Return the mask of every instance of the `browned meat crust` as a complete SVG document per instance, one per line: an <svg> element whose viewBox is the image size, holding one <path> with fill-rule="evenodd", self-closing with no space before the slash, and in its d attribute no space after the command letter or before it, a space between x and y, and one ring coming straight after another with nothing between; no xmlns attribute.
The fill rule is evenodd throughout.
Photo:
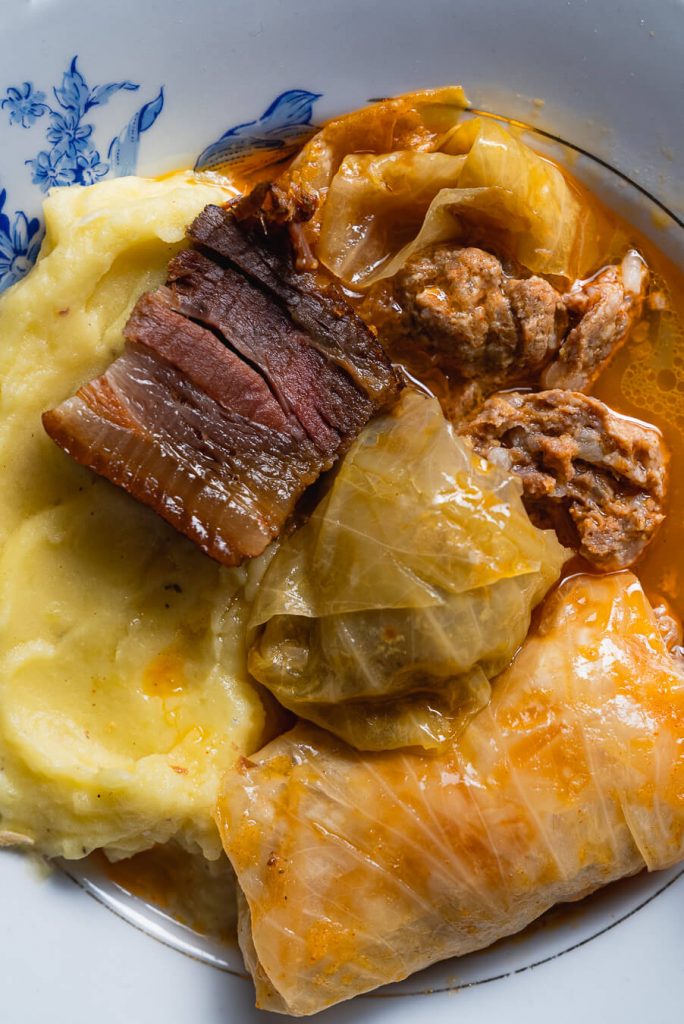
<svg viewBox="0 0 684 1024"><path fill-rule="evenodd" d="M292 184L286 189L273 182L261 182L248 194L239 198L231 206L231 211L238 221L243 222L246 227L256 228L258 226L267 231L273 225L287 227L293 250L295 267L299 271L317 270L318 262L311 248L309 238L302 226L313 217L318 205L319 194L300 184Z"/></svg>
<svg viewBox="0 0 684 1024"><path fill-rule="evenodd" d="M311 190L300 185L286 189L273 182L265 181L257 184L252 190L231 204L231 211L238 221L254 225L258 222L267 230L270 225L283 226L307 222L313 217L318 205L318 194Z"/></svg>
<svg viewBox="0 0 684 1024"><path fill-rule="evenodd" d="M508 393L492 396L473 420L463 426L460 432L480 455L517 473L523 484L525 505L533 521L539 526L555 528L563 542L578 549L580 554L603 572L624 568L638 559L662 522L667 480L667 457L660 433L654 427L616 414L600 401L576 392L552 390L538 393Z"/></svg>
<svg viewBox="0 0 684 1024"><path fill-rule="evenodd" d="M544 278L507 273L499 258L481 249L443 244L416 254L396 276L390 286L382 284L362 306L366 318L378 325L385 348L411 367L413 349L419 377L421 357L426 354L432 364L446 373L452 385L450 414L457 418L470 414L489 394L508 387L538 385L587 391L624 341L642 309L648 274L639 254L630 251L620 266L610 266L588 282L579 282L567 293L561 294Z"/></svg>
<svg viewBox="0 0 684 1024"><path fill-rule="evenodd" d="M346 301L318 290L312 277L295 273L287 231L276 225L272 238L262 225L246 234L229 211L209 206L190 230L205 251L184 251L170 263L168 285L139 299L125 329L126 349L103 376L81 388L75 396L42 416L46 431L68 453L154 509L211 556L230 566L259 553L279 534L305 489L345 451L370 417L397 397L400 384L381 346Z"/></svg>

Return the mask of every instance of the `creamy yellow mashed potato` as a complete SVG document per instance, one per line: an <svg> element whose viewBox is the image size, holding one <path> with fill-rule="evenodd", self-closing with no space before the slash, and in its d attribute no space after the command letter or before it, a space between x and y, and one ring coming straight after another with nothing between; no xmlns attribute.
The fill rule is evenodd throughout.
<svg viewBox="0 0 684 1024"><path fill-rule="evenodd" d="M133 177L54 191L45 203L46 239L37 266L0 301L0 843L23 837L47 854L79 857L100 846L114 856L135 853L172 837L211 858L219 855L221 842L211 816L220 776L239 754L253 751L262 739L265 710L245 674L240 650L242 570L226 570L212 562L150 511L73 461L44 434L39 416L106 368L123 347L122 328L138 295L163 281L168 260L182 244L186 226L207 203L224 201L230 193L217 184L181 174L157 181Z"/></svg>

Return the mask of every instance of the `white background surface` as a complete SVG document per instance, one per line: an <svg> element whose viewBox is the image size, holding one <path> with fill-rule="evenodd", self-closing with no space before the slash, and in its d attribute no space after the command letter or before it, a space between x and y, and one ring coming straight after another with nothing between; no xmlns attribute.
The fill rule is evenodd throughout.
<svg viewBox="0 0 684 1024"><path fill-rule="evenodd" d="M55 0L0 0L0 90L28 79L44 90L59 80L67 61L77 52L91 82L129 78L142 83L141 98L166 85L166 105L158 123L141 141L142 170L156 171L183 164L232 123L257 117L282 89L301 87L326 94L315 108L315 119L363 103L368 97L461 80L475 104L538 123L607 158L673 206L683 205L676 174L683 168L684 6L680 0L662 0L649 4L608 0L411 0L270 0L118 0L117 4ZM185 958L121 921L61 875L41 880L30 862L3 851L0 864L0 1024L261 1024L278 1018L252 1011L252 985ZM450 994L398 999L365 999L319 1016L327 1024L441 1024L445 1022L533 1024L681 1023L684 1019L684 878L660 897L600 938L549 963L496 982ZM34 133L8 130L5 117L0 118L0 188L7 187L12 206L37 212L37 194L22 163L38 150ZM105 135L118 129L112 104L97 117Z"/></svg>

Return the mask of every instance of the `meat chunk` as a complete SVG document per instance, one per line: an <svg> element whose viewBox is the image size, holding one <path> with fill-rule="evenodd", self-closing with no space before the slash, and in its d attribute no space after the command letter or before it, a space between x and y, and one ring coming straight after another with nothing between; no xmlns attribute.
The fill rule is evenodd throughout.
<svg viewBox="0 0 684 1024"><path fill-rule="evenodd" d="M262 552L283 527L305 489L345 451L371 416L398 395L399 383L380 345L347 303L317 292L311 279L299 284L287 238L254 235L249 240L228 211L210 208L216 246L182 252L170 263L168 285L140 298L125 328L126 350L102 376L42 418L47 433L71 455L151 507L213 557L229 566ZM246 272L227 261L230 251Z"/></svg>
<svg viewBox="0 0 684 1024"><path fill-rule="evenodd" d="M136 305L124 329L124 335L128 341L146 346L175 368L226 410L238 412L245 417L281 432L291 433L295 438L305 436L296 419L287 415L262 377L210 332L175 312L173 293L167 288L161 288L156 292L143 295Z"/></svg>
<svg viewBox="0 0 684 1024"><path fill-rule="evenodd" d="M45 429L74 459L102 475L154 509L213 558L230 565L260 553L281 528L299 493L319 475L320 464L311 451L288 435L226 408L152 350L130 345L101 378L87 384L75 396L42 416Z"/></svg>
<svg viewBox="0 0 684 1024"><path fill-rule="evenodd" d="M485 378L507 379L540 369L558 349L566 321L561 298L549 283L538 277L520 280L506 277L501 262L489 253L477 248L455 248L442 245L419 254L406 265L395 280L395 293L408 321L406 329L418 334L424 344L450 368L464 378Z"/></svg>
<svg viewBox="0 0 684 1024"><path fill-rule="evenodd" d="M284 414L299 424L326 458L333 456L355 436L375 411L373 400L359 389L346 371L325 357L277 304L247 278L230 267L224 267L195 250L183 250L169 265L169 281L171 302L178 311L218 333L231 348L257 370L264 384L281 406Z"/></svg>
<svg viewBox="0 0 684 1024"><path fill-rule="evenodd" d="M631 328L641 314L648 277L648 272L640 256L631 249L624 258L621 265L609 267L587 282L579 283L563 297L564 306L576 323L565 338L555 359L542 373L541 384L548 388L566 388L572 390L587 390L627 338Z"/></svg>
<svg viewBox="0 0 684 1024"><path fill-rule="evenodd" d="M398 381L374 335L360 319L352 314L348 303L333 289L322 290L311 273L296 272L291 256L289 236L283 232L267 242L262 232L242 227L228 209L211 205L206 207L189 228L189 236L201 249L215 259L226 260L259 286L278 298L295 324L303 330L321 354L347 372L361 390L369 396L377 407L390 405L398 394Z"/></svg>
<svg viewBox="0 0 684 1024"><path fill-rule="evenodd" d="M272 225L290 227L294 224L299 224L309 221L315 213L318 205L318 194L308 186L292 183L287 189L273 181L264 181L256 184L250 192L238 198L231 206L231 211L237 220L247 225L255 225L259 223L265 226Z"/></svg>
<svg viewBox="0 0 684 1024"><path fill-rule="evenodd" d="M455 388L454 410L457 417L476 408L489 394L507 387L537 385L587 390L629 334L629 330L641 312L648 274L639 254L630 250L620 266L610 266L588 282L579 282L568 292L562 295L544 278L507 274L499 258L481 249L443 244L417 253L394 278L389 296L365 303L368 319L376 320L388 349L411 361L411 349L426 351L432 364L445 371Z"/></svg>
<svg viewBox="0 0 684 1024"><path fill-rule="evenodd" d="M602 402L579 393L553 389L538 393L505 393L489 398L477 416L459 431L480 455L518 474L522 482L524 502L532 520L541 527L555 527L562 542L577 548L582 556L603 572L629 567L640 556L663 520L667 473L667 455L658 429L615 413Z"/></svg>

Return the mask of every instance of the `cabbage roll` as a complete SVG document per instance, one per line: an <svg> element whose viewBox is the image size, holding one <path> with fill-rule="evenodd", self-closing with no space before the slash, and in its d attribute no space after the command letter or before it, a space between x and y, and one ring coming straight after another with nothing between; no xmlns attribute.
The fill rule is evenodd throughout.
<svg viewBox="0 0 684 1024"><path fill-rule="evenodd" d="M567 579L545 606L540 625L495 684L493 699L450 749L435 756L391 752L363 755L316 728L302 723L229 773L219 802L218 822L241 889L241 945L262 1008L304 1016L407 975L439 960L477 950L521 929L558 901L576 900L607 883L643 869L665 869L684 857L684 669L666 648L652 610L635 576L625 572L599 577L583 575Z"/></svg>
<svg viewBox="0 0 684 1024"><path fill-rule="evenodd" d="M250 672L290 710L327 728L360 749L387 749L405 746L436 747L450 738L490 697L489 679L508 663L527 633L532 609L557 579L566 554L553 532L534 528L523 508L519 480L475 455L454 433L436 401L415 391L407 391L394 411L370 423L348 454L331 488L306 525L285 541L269 565L250 618L255 633L249 657Z"/></svg>

